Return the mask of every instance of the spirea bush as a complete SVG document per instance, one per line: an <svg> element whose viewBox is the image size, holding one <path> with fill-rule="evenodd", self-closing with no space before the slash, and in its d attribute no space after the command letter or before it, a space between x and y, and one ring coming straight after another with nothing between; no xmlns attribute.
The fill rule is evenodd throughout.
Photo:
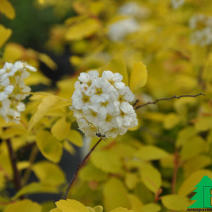
<svg viewBox="0 0 212 212"><path fill-rule="evenodd" d="M211 51L212 41L212 0L167 0L159 1L149 0L135 1L91 0L87 1L77 0L70 1L62 0L35 0L34 7L41 11L51 6L57 19L65 21L51 26L46 43L42 44L46 52L51 52L62 60L54 60L48 54L26 47L14 42L13 31L6 25L0 24L0 212L147 212L184 211L196 200L191 200L195 187L204 176L212 177L212 69L212 55ZM11 22L19 18L10 0L0 0L0 13ZM75 154L79 154L80 158L73 170L69 169L73 176L69 180L61 164L62 156L64 161ZM47 76L54 76L61 71L64 57L68 59L73 73L57 79L53 83ZM57 198L46 201L35 201L32 194L40 195L57 194ZM49 71L45 76L44 66ZM67 56L67 49L72 53Z"/></svg>

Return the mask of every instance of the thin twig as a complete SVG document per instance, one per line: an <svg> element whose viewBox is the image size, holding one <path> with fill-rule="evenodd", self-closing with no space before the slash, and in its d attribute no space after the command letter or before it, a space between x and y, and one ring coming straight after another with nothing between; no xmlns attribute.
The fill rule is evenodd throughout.
<svg viewBox="0 0 212 212"><path fill-rule="evenodd" d="M136 110L140 108L144 107L148 105L155 104L161 101L165 101L174 99L178 99L187 97L191 97L192 98L197 97L202 95L206 95L202 93L197 93L199 94L191 95L186 95L176 96L168 97L160 98L150 102L147 102L147 103L136 106L135 109Z"/></svg>
<svg viewBox="0 0 212 212"><path fill-rule="evenodd" d="M65 194L63 197L65 199L67 199L68 196L72 187L74 184L78 176L79 172L81 169L86 163L91 154L96 148L101 141L102 141L102 137L100 137L100 138L97 142L91 149L88 153L80 163L75 172L69 184Z"/></svg>
<svg viewBox="0 0 212 212"><path fill-rule="evenodd" d="M179 154L177 150L174 155L174 162L173 160L174 164L174 167L172 179L172 183L171 185L173 195L176 191L176 185L177 175L179 167L179 162L180 164L179 158Z"/></svg>
<svg viewBox="0 0 212 212"><path fill-rule="evenodd" d="M38 147L35 145L32 150L30 154L29 162L29 166L25 172L23 177L23 181L22 182L24 186L27 182L30 176L32 168L32 166L34 162L39 151L38 152Z"/></svg>
<svg viewBox="0 0 212 212"><path fill-rule="evenodd" d="M12 168L13 174L13 180L15 188L17 191L21 189L21 183L20 176L17 166L16 156L14 151L13 150L12 144L9 138L8 140L7 138L6 142L9 156Z"/></svg>

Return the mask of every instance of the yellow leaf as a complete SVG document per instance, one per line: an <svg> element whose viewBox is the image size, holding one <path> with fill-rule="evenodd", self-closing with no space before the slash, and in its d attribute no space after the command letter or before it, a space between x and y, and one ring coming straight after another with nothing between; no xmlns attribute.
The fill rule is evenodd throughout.
<svg viewBox="0 0 212 212"><path fill-rule="evenodd" d="M43 53L39 53L38 56L40 60L41 61L51 69L54 70L57 68L57 64L47 55Z"/></svg>
<svg viewBox="0 0 212 212"><path fill-rule="evenodd" d="M62 140L68 137L70 130L70 124L66 122L66 120L64 116L63 118L59 119L53 126L51 129L51 134L52 132L53 136L59 140Z"/></svg>
<svg viewBox="0 0 212 212"><path fill-rule="evenodd" d="M40 212L42 211L42 207L39 204L26 199L26 200L17 201L17 202L9 204L4 211L5 212Z"/></svg>
<svg viewBox="0 0 212 212"><path fill-rule="evenodd" d="M195 127L197 131L206 131L210 129L212 129L212 117L210 116L206 117L208 116L202 116L200 117L196 120Z"/></svg>
<svg viewBox="0 0 212 212"><path fill-rule="evenodd" d="M30 194L41 193L58 193L58 188L54 185L55 186L51 186L48 184L36 183L32 183L30 184L29 184L25 186L20 190L19 190L13 198L14 199L16 199L20 197L21 196Z"/></svg>
<svg viewBox="0 0 212 212"><path fill-rule="evenodd" d="M171 194L173 195L167 195L162 197L162 202L165 207L171 210L178 211L186 210L187 208L190 204L189 199L184 196L179 195L175 194Z"/></svg>
<svg viewBox="0 0 212 212"><path fill-rule="evenodd" d="M11 62L15 62L16 60L20 60L24 52L23 46L22 48L20 45L14 43L10 43L8 44L7 44L4 50L3 59L6 61Z"/></svg>
<svg viewBox="0 0 212 212"><path fill-rule="evenodd" d="M60 142L47 131L43 130L42 130L40 131L39 131L36 138L36 142L38 146L39 149L44 156L51 161L55 162L55 163L59 162L60 159L62 155L63 148Z"/></svg>
<svg viewBox="0 0 212 212"><path fill-rule="evenodd" d="M180 120L179 115L178 117L175 113L171 113L167 115L166 114L164 121L163 120L164 128L166 129L170 129L174 127L178 124Z"/></svg>
<svg viewBox="0 0 212 212"><path fill-rule="evenodd" d="M135 91L139 89L140 88L141 88L146 84L147 80L147 75L148 77L146 66L141 62L135 62L131 71L130 78L130 87L132 91Z"/></svg>
<svg viewBox="0 0 212 212"><path fill-rule="evenodd" d="M142 207L143 207L143 203L138 199L138 197L132 194L129 194L128 196L131 206L132 209L136 212L143 212Z"/></svg>
<svg viewBox="0 0 212 212"><path fill-rule="evenodd" d="M129 208L129 203L127 191L122 182L119 180L115 178L112 178L105 183L107 184L104 184L103 192L104 200L104 204L107 211L111 210L117 207L124 207Z"/></svg>
<svg viewBox="0 0 212 212"><path fill-rule="evenodd" d="M69 40L78 40L89 36L93 34L98 30L100 26L98 21L95 19L89 18L85 20L83 20L72 25L71 25L67 31L66 35L66 39Z"/></svg>
<svg viewBox="0 0 212 212"><path fill-rule="evenodd" d="M68 136L68 138L71 142L72 143L77 146L81 147L83 145L83 141L82 136L78 131L74 130L70 130Z"/></svg>
<svg viewBox="0 0 212 212"><path fill-rule="evenodd" d="M135 212L133 210L129 210L125 208L120 207L115 209L114 209L109 212Z"/></svg>
<svg viewBox="0 0 212 212"><path fill-rule="evenodd" d="M159 171L152 166L148 164L143 164L140 169L141 179L145 186L150 190L155 193L158 192L158 191L161 186L162 181L161 179L161 175Z"/></svg>
<svg viewBox="0 0 212 212"><path fill-rule="evenodd" d="M7 16L8 18L13 19L15 16L15 11L11 3L7 0L0 0L0 12Z"/></svg>
<svg viewBox="0 0 212 212"><path fill-rule="evenodd" d="M159 212L161 209L162 208L158 205L154 203L150 203L145 205L142 207L142 212Z"/></svg>
<svg viewBox="0 0 212 212"><path fill-rule="evenodd" d="M208 149L208 145L200 136L196 136L191 139L193 140L188 140L184 145L182 148L181 153L181 158L182 160L186 160L191 158L203 152L206 152ZM192 148L192 152L191 150Z"/></svg>
<svg viewBox="0 0 212 212"><path fill-rule="evenodd" d="M123 59L122 57L118 58L115 58L110 61L109 65L104 68L106 68L114 73L120 73L123 77L123 81L127 86L128 84L128 75L127 70L126 63Z"/></svg>
<svg viewBox="0 0 212 212"><path fill-rule="evenodd" d="M29 126L28 127L30 131L46 114L58 100L57 97L53 96L54 95L50 95L48 96L44 96L41 102L38 107L37 111L35 113L32 117L29 123Z"/></svg>
<svg viewBox="0 0 212 212"><path fill-rule="evenodd" d="M97 206L93 208L89 207L87 207L89 210L89 212L103 212L103 207L101 206Z"/></svg>
<svg viewBox="0 0 212 212"><path fill-rule="evenodd" d="M136 174L132 173L127 173L125 177L125 182L126 186L130 189L134 189L135 187L138 182L138 178Z"/></svg>
<svg viewBox="0 0 212 212"><path fill-rule="evenodd" d="M66 200L61 200L57 202L56 203L57 208L61 210L63 212L89 212L89 210L81 203L75 200L68 199Z"/></svg>
<svg viewBox="0 0 212 212"><path fill-rule="evenodd" d="M4 44L7 40L8 40L12 33L12 31L11 30L6 28L2 25L0 25L0 49Z"/></svg>
<svg viewBox="0 0 212 212"><path fill-rule="evenodd" d="M186 196L187 195L192 192L195 188L195 187L200 181L204 176L209 176L207 177L212 178L212 172L208 170L204 169L203 170L199 170L190 175L182 184L179 189L178 194Z"/></svg>
<svg viewBox="0 0 212 212"><path fill-rule="evenodd" d="M44 183L57 186L65 182L65 177L63 172L60 168L60 167L52 163L45 161L41 161L43 162L35 163L37 164L33 165L32 170L33 170L35 174L42 183Z"/></svg>
<svg viewBox="0 0 212 212"><path fill-rule="evenodd" d="M147 145L149 146L142 146L136 153L135 151L135 156L143 160L147 160L145 161L152 160L157 160L168 157L169 155L168 153L161 149L155 146Z"/></svg>

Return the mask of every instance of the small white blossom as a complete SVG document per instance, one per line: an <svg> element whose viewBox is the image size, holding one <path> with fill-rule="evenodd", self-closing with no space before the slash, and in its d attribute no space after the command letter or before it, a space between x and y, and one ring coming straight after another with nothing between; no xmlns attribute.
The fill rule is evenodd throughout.
<svg viewBox="0 0 212 212"><path fill-rule="evenodd" d="M122 15L126 15L132 17L144 18L148 17L150 13L149 9L145 7L141 7L140 5L135 2L129 2L127 3L126 3L120 7L118 13Z"/></svg>
<svg viewBox="0 0 212 212"><path fill-rule="evenodd" d="M204 46L212 44L212 17L206 16L202 14L197 14L199 15L196 15L191 18L189 23L190 27L192 30L193 31L191 35L191 42L194 44L199 44L200 46Z"/></svg>
<svg viewBox="0 0 212 212"><path fill-rule="evenodd" d="M114 23L109 26L109 30L108 33L110 39L114 41L120 41L124 39L127 35L137 31L139 30L139 25L136 20L135 20L132 18L126 18L128 19L121 20Z"/></svg>
<svg viewBox="0 0 212 212"><path fill-rule="evenodd" d="M171 0L172 7L175 9L177 9L183 5L184 4L184 0Z"/></svg>
<svg viewBox="0 0 212 212"><path fill-rule="evenodd" d="M7 121L13 121L18 122L20 119L21 112L25 110L25 104L20 101L24 100L28 95L28 92L30 92L30 87L29 87L24 84L25 77L26 79L29 75L28 71L35 71L37 70L33 67L23 62L19 61L18 61L14 63L10 63L6 62L2 68L0 70L0 115Z"/></svg>
<svg viewBox="0 0 212 212"><path fill-rule="evenodd" d="M135 99L133 94L128 87L122 81L123 77L118 73L113 73L107 70L103 72L101 77L97 71L90 71L87 73L81 73L78 80L75 84L75 90L72 96L72 106L70 107L73 111L78 123L80 129L88 136L96 136L97 132L108 137L115 137L119 135L122 135L130 128L137 126L137 117L133 107L130 103L132 103Z"/></svg>

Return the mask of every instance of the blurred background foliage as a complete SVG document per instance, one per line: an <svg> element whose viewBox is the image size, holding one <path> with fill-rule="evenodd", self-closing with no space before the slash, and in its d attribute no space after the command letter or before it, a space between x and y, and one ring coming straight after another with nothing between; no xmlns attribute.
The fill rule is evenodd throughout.
<svg viewBox="0 0 212 212"><path fill-rule="evenodd" d="M118 207L125 207L136 212L185 211L191 203L190 199L195 186L204 175L212 178L212 100L212 55L211 51L212 39L212 0L140 0L135 1L89 0L59 0L24 0L14 1L0 0L0 41L1 55L0 64L9 61L23 60L37 67L39 71L31 75L26 82L35 91L46 91L44 92L35 92L27 102L27 109L23 115L21 124L6 123L1 119L0 126L1 143L0 148L0 211L23 211L23 207L28 206L28 211L45 212L55 207L53 202L59 199L64 191L73 171L77 159L72 157L77 152L81 159L98 138L85 138L79 131L72 113L68 108L74 88L74 84L80 72L92 69L104 70L108 69L122 74L125 81L134 92L140 104L159 98L185 94L206 93L198 98L182 98L147 106L136 111L140 122L138 128L130 130L126 135L113 139L106 139L91 156L90 160L80 173L77 182L68 196L81 202L62 201L57 203L57 208L51 212L67 212L65 205L69 206L71 211L76 203L80 207L79 212L86 211L81 204L92 206L103 205L106 212ZM22 189L15 191L12 182L13 177L8 153L4 141L10 137L17 156L18 166L22 180ZM42 197L36 204L31 194L43 193L45 199L48 193L60 195L47 197L50 201L44 202ZM142 61L146 65L148 72L148 81L143 79L139 80L134 76L141 76L143 69L138 65ZM99 212L102 208L89 208L90 211ZM24 196L27 200L19 200Z"/></svg>

